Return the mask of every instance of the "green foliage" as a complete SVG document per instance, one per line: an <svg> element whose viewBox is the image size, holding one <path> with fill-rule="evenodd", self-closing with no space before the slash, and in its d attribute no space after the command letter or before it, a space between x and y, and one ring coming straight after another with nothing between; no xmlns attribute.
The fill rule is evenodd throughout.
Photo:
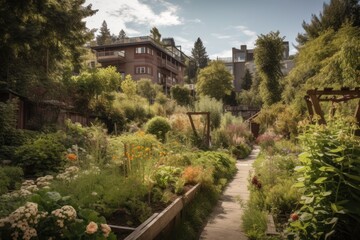
<svg viewBox="0 0 360 240"><path fill-rule="evenodd" d="M360 82L359 77L359 62L360 51L359 47L360 43L360 28L352 27L346 24L336 32L332 30L325 31L315 39L308 42L300 49L298 54L295 59L296 63L294 68L284 80L284 91L282 97L287 104L292 103L295 105L298 112L303 111L306 107L303 98L307 90L317 88L331 87L335 88L346 87L354 87L359 86Z"/></svg>
<svg viewBox="0 0 360 240"><path fill-rule="evenodd" d="M178 181L179 181L179 177L181 176L182 170L181 168L172 166L168 166L164 165L166 166L161 166L157 168L155 173L154 175L155 185L161 188L165 189L169 189L173 192L175 192L175 186Z"/></svg>
<svg viewBox="0 0 360 240"><path fill-rule="evenodd" d="M151 79L143 78L137 81L137 94L145 98L150 102L148 103L152 103L153 100L155 100L156 94L160 91L158 85L154 84Z"/></svg>
<svg viewBox="0 0 360 240"><path fill-rule="evenodd" d="M179 86L180 85L177 85L171 88L171 95L172 97L177 103L178 104L182 106L187 106L191 104L191 100L190 91L188 88Z"/></svg>
<svg viewBox="0 0 360 240"><path fill-rule="evenodd" d="M251 148L247 145L243 143L240 143L232 147L231 148L231 152L234 156L235 158L240 159L246 158L250 153L251 152Z"/></svg>
<svg viewBox="0 0 360 240"><path fill-rule="evenodd" d="M161 41L161 35L157 27L154 26L150 31L150 35L155 42L160 43Z"/></svg>
<svg viewBox="0 0 360 240"><path fill-rule="evenodd" d="M64 135L60 132L56 133L42 134L33 140L21 146L16 150L15 155L15 159L16 163L24 169L25 175L41 175L45 174L59 171L64 164L64 160L63 155L65 151L65 147L62 143L64 139Z"/></svg>
<svg viewBox="0 0 360 240"><path fill-rule="evenodd" d="M230 95L233 88L233 82L232 84L233 77L230 73L226 68L223 62L219 61L212 61L208 66L200 70L197 80L196 86L196 90L199 95L207 95L212 98L220 100L226 95Z"/></svg>
<svg viewBox="0 0 360 240"><path fill-rule="evenodd" d="M0 145L6 144L7 139L10 134L15 131L16 125L16 116L17 104L17 100L12 100L14 101L9 101L5 103L1 102L0 103Z"/></svg>
<svg viewBox="0 0 360 240"><path fill-rule="evenodd" d="M210 112L210 123L211 129L215 129L219 127L220 126L223 109L223 105L222 102L208 96L204 96L199 99L199 100L195 102L195 110L201 112Z"/></svg>
<svg viewBox="0 0 360 240"><path fill-rule="evenodd" d="M260 210L255 206L251 204L245 208L242 219L242 226L243 230L248 238L252 240L254 240L261 239L265 237L265 233L267 226L267 218L266 213Z"/></svg>
<svg viewBox="0 0 360 240"><path fill-rule="evenodd" d="M80 57L84 44L94 36L85 26L83 19L93 15L96 11L92 10L90 5L83 5L85 1L80 1L66 0L61 2L53 1L31 2L25 4L21 1L14 2L10 0L0 1L0 29L2 29L0 40L0 59L2 59L2 63L0 67L0 78L7 81L8 86L12 89L23 94L32 94L28 91L30 86L37 86L37 89L51 86L50 82L54 83L62 77L63 70L70 66L71 70L79 71L80 65ZM60 89L47 89L47 92L55 92ZM54 85L59 86L62 84L55 84Z"/></svg>
<svg viewBox="0 0 360 240"><path fill-rule="evenodd" d="M97 37L96 35L96 40L98 45L103 45L111 43L111 34L109 29L108 29L106 21L104 20L100 29L100 33Z"/></svg>
<svg viewBox="0 0 360 240"><path fill-rule="evenodd" d="M128 98L129 98L133 97L136 93L137 88L137 84L132 78L130 74L128 74L125 78L125 80L121 82L121 88L122 90Z"/></svg>
<svg viewBox="0 0 360 240"><path fill-rule="evenodd" d="M159 140L164 142L166 138L166 133L171 130L171 126L167 119L162 117L158 117L160 116L150 119L146 124L146 132L152 134L156 136Z"/></svg>
<svg viewBox="0 0 360 240"><path fill-rule="evenodd" d="M297 135L298 131L298 126L297 128L298 123L301 119L301 116L296 109L292 106L288 106L282 103L278 103L266 108L262 108L259 113L255 120L258 124L259 123L262 130L265 131L271 128L275 133L287 138L294 137Z"/></svg>
<svg viewBox="0 0 360 240"><path fill-rule="evenodd" d="M242 80L242 84L241 86L242 90L250 90L252 85L252 76L249 70L249 69L246 68L245 74Z"/></svg>
<svg viewBox="0 0 360 240"><path fill-rule="evenodd" d="M299 174L298 182L293 186L300 188L302 195L299 208L297 212L299 216L299 220L291 222L289 230L298 237L302 239L321 239L325 238L338 239L357 239L359 235L360 219L360 209L358 203L360 196L359 160L360 152L360 144L359 137L354 135L354 131L358 128L357 124L346 119L342 118L329 119L327 125L309 125L305 126L300 138L304 151L300 156L302 166L296 167Z"/></svg>
<svg viewBox="0 0 360 240"><path fill-rule="evenodd" d="M277 102L281 99L281 93L280 80L282 77L281 65L281 61L283 58L283 48L284 50L283 41L284 37L279 37L280 33L278 32L271 32L265 35L261 34L256 41L256 46L254 54L255 62L260 79L260 84L259 88L261 97L263 102L267 107Z"/></svg>
<svg viewBox="0 0 360 240"><path fill-rule="evenodd" d="M235 163L236 163L235 159L230 156L229 154L221 152L213 152L209 151L207 152L203 152L198 159L194 160L194 163L198 164L202 164L204 168L209 170L210 172L212 167L213 168L212 172L215 186L216 185L221 184L220 188L222 188L224 184L221 183L223 178L227 180L231 179L236 171L236 168Z"/></svg>
<svg viewBox="0 0 360 240"><path fill-rule="evenodd" d="M73 86L75 94L74 99L75 105L78 111L85 113L89 113L91 109L98 105L104 105L111 109L111 104L113 100L110 94L111 92L115 91L119 88L121 77L121 75L117 72L115 67L106 67L108 68L99 69L88 71L83 71L80 75L72 77L71 85ZM104 103L100 104L102 100Z"/></svg>
<svg viewBox="0 0 360 240"><path fill-rule="evenodd" d="M337 31L341 28L343 24L351 22L352 26L360 27L360 6L357 0L350 0L346 1L342 0L331 0L330 3L324 3L323 7L323 11L318 16L313 14L310 24L303 21L302 26L306 33L301 34L299 33L296 39L300 45L304 45L307 42L312 40L316 38L329 28Z"/></svg>
<svg viewBox="0 0 360 240"><path fill-rule="evenodd" d="M10 190L15 190L21 182L22 180L23 173L22 169L18 167L8 166L1 166L0 169L0 195L6 193Z"/></svg>
<svg viewBox="0 0 360 240"><path fill-rule="evenodd" d="M196 67L196 69L201 69L205 68L208 64L209 59L207 53L206 54L206 49L203 44L202 40L199 37L194 44L194 46L192 49L191 53L195 63Z"/></svg>

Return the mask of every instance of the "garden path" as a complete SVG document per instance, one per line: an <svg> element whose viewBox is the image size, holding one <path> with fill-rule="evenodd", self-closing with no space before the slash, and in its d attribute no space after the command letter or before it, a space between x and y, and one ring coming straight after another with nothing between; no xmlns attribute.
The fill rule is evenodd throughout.
<svg viewBox="0 0 360 240"><path fill-rule="evenodd" d="M242 222L241 218L244 210L244 205L249 198L248 181L249 172L252 170L252 165L260 151L259 147L255 146L250 155L246 159L238 160L236 164L238 171L234 178L226 188L213 212L208 220L207 224L203 230L200 237L201 240L244 240L248 239L242 230L241 226Z"/></svg>

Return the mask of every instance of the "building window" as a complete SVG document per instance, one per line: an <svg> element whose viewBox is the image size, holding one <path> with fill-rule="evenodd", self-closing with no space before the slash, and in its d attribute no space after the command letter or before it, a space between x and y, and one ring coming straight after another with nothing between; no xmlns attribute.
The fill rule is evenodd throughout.
<svg viewBox="0 0 360 240"><path fill-rule="evenodd" d="M137 47L135 51L137 54L141 54L146 53L146 47Z"/></svg>
<svg viewBox="0 0 360 240"><path fill-rule="evenodd" d="M135 73L138 74L146 74L151 75L152 73L152 68L150 67L143 66L139 66L135 68Z"/></svg>

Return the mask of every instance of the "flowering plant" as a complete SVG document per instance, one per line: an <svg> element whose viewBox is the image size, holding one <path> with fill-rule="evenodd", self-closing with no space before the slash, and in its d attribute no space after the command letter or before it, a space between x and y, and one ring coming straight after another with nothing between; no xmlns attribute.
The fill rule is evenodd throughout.
<svg viewBox="0 0 360 240"><path fill-rule="evenodd" d="M27 240L34 239L110 239L116 239L115 235L111 232L111 228L105 223L105 219L97 216L97 213L91 210L85 210L78 214L74 207L67 205L62 206L49 212L47 211L39 211L40 206L36 203L32 202L27 202L25 205L20 207L5 218L0 219L0 239L23 239Z"/></svg>

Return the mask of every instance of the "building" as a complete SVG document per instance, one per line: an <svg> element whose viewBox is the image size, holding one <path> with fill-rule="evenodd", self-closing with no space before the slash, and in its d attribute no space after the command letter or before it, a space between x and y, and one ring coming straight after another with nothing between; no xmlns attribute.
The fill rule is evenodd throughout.
<svg viewBox="0 0 360 240"><path fill-rule="evenodd" d="M245 75L247 68L253 76L255 72L254 55L254 49L247 49L247 45L240 45L240 49L232 48L232 57L222 58L217 59L224 62L228 70L233 74L234 78L234 88L235 92L240 92L243 79ZM293 61L289 59L289 42L284 41L284 54L282 70L285 75L289 73L289 72L294 66Z"/></svg>
<svg viewBox="0 0 360 240"><path fill-rule="evenodd" d="M175 42L173 38L167 38L163 39L161 44L152 39L150 36L143 36L141 37L136 37L120 39L113 43L104 45L92 46L91 48L96 54L97 62L101 64L102 67L113 66L117 67L117 71L121 73L123 77L130 74L135 81L144 78L151 79L153 83L161 84L167 94L172 85L180 84L184 84L185 61L187 57L181 50L181 47L175 45Z"/></svg>

